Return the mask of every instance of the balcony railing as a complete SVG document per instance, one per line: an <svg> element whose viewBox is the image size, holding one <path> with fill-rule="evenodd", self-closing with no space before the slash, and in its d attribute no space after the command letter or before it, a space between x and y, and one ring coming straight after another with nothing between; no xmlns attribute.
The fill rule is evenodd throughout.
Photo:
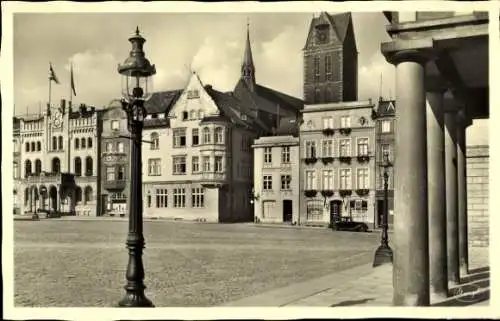
<svg viewBox="0 0 500 321"><path fill-rule="evenodd" d="M219 186L223 185L227 183L227 177L226 173L222 172L216 172L212 171L210 172L203 172L201 176L201 181L202 185L207 186Z"/></svg>
<svg viewBox="0 0 500 321"><path fill-rule="evenodd" d="M121 190L125 188L126 187L126 183L127 181L123 179L119 180L118 179L116 180L107 180L103 182L103 187L104 189L113 190Z"/></svg>

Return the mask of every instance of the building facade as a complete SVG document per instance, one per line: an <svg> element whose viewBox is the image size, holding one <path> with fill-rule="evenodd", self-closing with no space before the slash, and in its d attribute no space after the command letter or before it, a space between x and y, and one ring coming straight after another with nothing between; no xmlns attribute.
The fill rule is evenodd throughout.
<svg viewBox="0 0 500 321"><path fill-rule="evenodd" d="M13 176L13 180L14 184L13 191L13 214L20 214L21 209L22 195L20 187L21 185L21 163L22 165L21 156L21 151L20 126L20 119L14 116L13 121Z"/></svg>
<svg viewBox="0 0 500 321"><path fill-rule="evenodd" d="M100 168L102 175L100 175L100 187L101 191L100 198L100 214L107 216L124 216L128 215L129 184L128 180L130 171L130 145L131 141L127 138L130 135L127 127L127 117L121 106L120 101L113 101L102 117L102 130L100 147L101 151L101 164Z"/></svg>
<svg viewBox="0 0 500 321"><path fill-rule="evenodd" d="M374 114L375 124L376 150L375 152L376 156L376 202L375 206L376 216L376 226L380 227L383 219L384 203L384 171L387 170L388 176L388 223L392 226L394 215L394 176L393 167L395 160L395 100L384 100L380 97ZM383 167L385 160L384 155L387 155L387 160L392 164L385 169Z"/></svg>
<svg viewBox="0 0 500 321"><path fill-rule="evenodd" d="M299 142L299 138L291 135L277 136L262 137L255 140L253 145L254 159L254 189L252 197L254 204L254 212L255 222L270 223L285 223L299 224L299 195L300 189Z"/></svg>
<svg viewBox="0 0 500 321"><path fill-rule="evenodd" d="M71 104L66 106L66 100L61 100L60 106L55 108L46 107L45 114L20 118L19 135L19 142L21 146L19 161L21 166L19 187L23 194L20 210L21 214L27 214L34 213L39 210L54 210L79 215L98 216L99 174L99 164L100 114L92 107L81 105L78 111L73 111Z"/></svg>
<svg viewBox="0 0 500 321"><path fill-rule="evenodd" d="M375 184L375 124L371 117L374 106L370 101L364 102L347 102L316 105L305 105L303 112L303 119L300 129L300 171L301 175L300 200L300 223L326 225L331 223L342 217L349 217L356 221L374 224Z"/></svg>

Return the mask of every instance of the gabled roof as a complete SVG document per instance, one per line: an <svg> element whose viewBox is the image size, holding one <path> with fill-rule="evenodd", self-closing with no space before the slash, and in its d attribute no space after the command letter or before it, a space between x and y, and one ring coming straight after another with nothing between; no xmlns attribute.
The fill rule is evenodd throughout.
<svg viewBox="0 0 500 321"><path fill-rule="evenodd" d="M310 42L310 37L313 35L312 30L318 25L327 24L331 25L337 36L337 39L342 43L345 41L351 20L352 20L352 16L350 12L334 14L330 14L326 12L322 12L319 17L314 17L311 21L306 42L303 49L304 50Z"/></svg>
<svg viewBox="0 0 500 321"><path fill-rule="evenodd" d="M174 90L158 92L153 93L150 99L145 102L145 107L149 115L150 114L163 113L167 113L172 107L178 99L182 93L184 89L177 89L179 90Z"/></svg>
<svg viewBox="0 0 500 321"><path fill-rule="evenodd" d="M378 116L394 116L395 114L395 107L396 101L394 100L384 100L380 99L378 103L377 110L377 112L376 110Z"/></svg>

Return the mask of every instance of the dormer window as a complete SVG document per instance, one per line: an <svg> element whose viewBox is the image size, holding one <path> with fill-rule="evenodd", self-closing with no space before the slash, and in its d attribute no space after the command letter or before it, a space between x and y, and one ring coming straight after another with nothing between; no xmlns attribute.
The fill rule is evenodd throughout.
<svg viewBox="0 0 500 321"><path fill-rule="evenodd" d="M187 93L187 98L190 99L194 99L199 98L199 91L196 89L192 90L189 90Z"/></svg>
<svg viewBox="0 0 500 321"><path fill-rule="evenodd" d="M319 44L324 44L328 42L329 38L329 28L328 24L323 24L316 27L316 42Z"/></svg>

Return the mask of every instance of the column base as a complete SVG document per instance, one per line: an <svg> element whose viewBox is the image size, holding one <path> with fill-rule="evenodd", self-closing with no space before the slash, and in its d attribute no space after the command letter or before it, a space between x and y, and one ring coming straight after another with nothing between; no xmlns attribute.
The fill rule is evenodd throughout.
<svg viewBox="0 0 500 321"><path fill-rule="evenodd" d="M145 293L131 292L127 292L124 298L118 303L118 307L154 307L152 301L147 298L144 294Z"/></svg>
<svg viewBox="0 0 500 321"><path fill-rule="evenodd" d="M373 265L373 267L376 267L385 264L392 264L393 262L393 254L392 249L388 246L390 245L381 244L377 249L375 253Z"/></svg>

